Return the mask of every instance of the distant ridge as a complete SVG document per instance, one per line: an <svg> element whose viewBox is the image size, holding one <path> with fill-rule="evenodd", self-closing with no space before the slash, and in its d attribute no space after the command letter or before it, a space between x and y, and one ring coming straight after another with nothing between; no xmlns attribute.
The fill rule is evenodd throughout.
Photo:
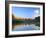
<svg viewBox="0 0 46 38"><path fill-rule="evenodd" d="M12 19L23 20L33 20L30 18L21 18L15 17L12 13Z"/></svg>

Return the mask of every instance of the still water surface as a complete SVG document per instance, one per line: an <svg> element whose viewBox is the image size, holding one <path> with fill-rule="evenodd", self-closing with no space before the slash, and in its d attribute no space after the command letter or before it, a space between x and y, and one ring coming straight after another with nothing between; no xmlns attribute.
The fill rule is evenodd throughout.
<svg viewBox="0 0 46 38"><path fill-rule="evenodd" d="M40 27L39 27L34 24L29 24L31 25L27 24L23 24L19 25L14 25L13 31L22 31L33 30L40 30Z"/></svg>

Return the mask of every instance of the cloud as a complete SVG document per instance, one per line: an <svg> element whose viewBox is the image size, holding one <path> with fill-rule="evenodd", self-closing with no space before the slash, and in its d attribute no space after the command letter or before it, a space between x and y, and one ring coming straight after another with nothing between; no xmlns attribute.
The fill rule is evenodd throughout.
<svg viewBox="0 0 46 38"><path fill-rule="evenodd" d="M39 10L34 10L34 15L32 16L34 20L35 18L36 17L40 16L39 12L40 14Z"/></svg>
<svg viewBox="0 0 46 38"><path fill-rule="evenodd" d="M39 10L35 10L34 13L39 14Z"/></svg>

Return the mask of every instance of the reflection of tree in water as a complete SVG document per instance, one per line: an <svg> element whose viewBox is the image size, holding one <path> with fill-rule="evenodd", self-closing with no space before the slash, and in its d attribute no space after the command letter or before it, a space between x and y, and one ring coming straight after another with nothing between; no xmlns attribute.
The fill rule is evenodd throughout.
<svg viewBox="0 0 46 38"><path fill-rule="evenodd" d="M15 25L26 24L30 24L28 25L32 24L36 24L35 25L40 27L40 16L39 16L34 19L29 19L31 18L27 19L15 19L15 17L16 16L12 15L12 23L13 27Z"/></svg>

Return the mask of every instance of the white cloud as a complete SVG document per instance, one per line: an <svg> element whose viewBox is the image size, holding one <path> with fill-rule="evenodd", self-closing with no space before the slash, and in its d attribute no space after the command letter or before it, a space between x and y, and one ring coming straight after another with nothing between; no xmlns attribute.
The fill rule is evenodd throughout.
<svg viewBox="0 0 46 38"><path fill-rule="evenodd" d="M35 10L34 13L39 14L39 10Z"/></svg>
<svg viewBox="0 0 46 38"><path fill-rule="evenodd" d="M36 19L34 18L40 16L39 11L40 10L35 10L34 12L33 19Z"/></svg>

